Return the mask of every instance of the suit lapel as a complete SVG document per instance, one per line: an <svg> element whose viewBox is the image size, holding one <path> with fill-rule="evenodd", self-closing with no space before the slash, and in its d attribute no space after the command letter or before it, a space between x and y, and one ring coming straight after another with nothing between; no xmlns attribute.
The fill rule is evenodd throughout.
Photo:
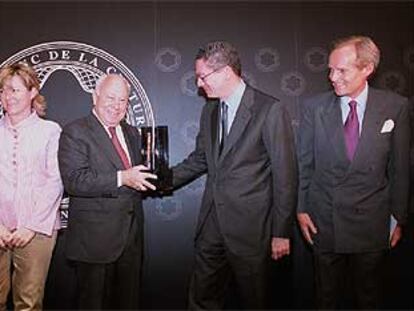
<svg viewBox="0 0 414 311"><path fill-rule="evenodd" d="M246 86L246 89L243 95L234 120L227 138L227 141L223 148L222 152L219 158L220 160L224 158L229 151L237 141L245 130L249 121L251 117L251 112L250 108L254 103L254 91L248 86Z"/></svg>
<svg viewBox="0 0 414 311"><path fill-rule="evenodd" d="M335 152L337 156L340 161L345 161L349 166L350 162L346 155L346 151L344 135L342 116L341 112L340 101L338 97L333 94L325 110L321 111L321 118L323 122L327 137L329 137L330 142L330 146L327 148L332 148Z"/></svg>
<svg viewBox="0 0 414 311"><path fill-rule="evenodd" d="M106 156L111 163L119 170L123 170L123 165L120 158L115 149L107 133L96 117L92 114L89 118L89 127L91 132L91 136L95 141L95 142L99 147L102 152L102 154Z"/></svg>
<svg viewBox="0 0 414 311"><path fill-rule="evenodd" d="M131 134L124 120L120 123L123 132L128 151L131 161L132 166L134 166L140 164L140 140L137 140L132 133Z"/></svg>

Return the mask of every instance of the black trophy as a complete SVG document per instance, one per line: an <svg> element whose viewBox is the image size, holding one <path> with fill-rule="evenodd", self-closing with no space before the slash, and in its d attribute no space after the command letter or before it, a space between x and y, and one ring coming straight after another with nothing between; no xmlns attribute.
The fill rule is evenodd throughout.
<svg viewBox="0 0 414 311"><path fill-rule="evenodd" d="M154 127L140 127L142 141L141 146L141 152L143 159L145 165L149 168L151 172L157 175L157 180L150 180L156 187L158 192L162 193L171 191L172 187L172 172L169 166L168 126L156 126Z"/></svg>

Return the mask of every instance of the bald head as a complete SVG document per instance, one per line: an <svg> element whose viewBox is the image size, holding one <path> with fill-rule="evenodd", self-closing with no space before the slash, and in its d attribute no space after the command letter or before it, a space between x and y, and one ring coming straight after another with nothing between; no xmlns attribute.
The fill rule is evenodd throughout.
<svg viewBox="0 0 414 311"><path fill-rule="evenodd" d="M120 75L116 74L109 74L103 76L97 81L95 90L93 94L93 102L95 111L101 121L106 126L117 126L125 116L128 104L128 99L130 91L130 86L126 79Z"/></svg>

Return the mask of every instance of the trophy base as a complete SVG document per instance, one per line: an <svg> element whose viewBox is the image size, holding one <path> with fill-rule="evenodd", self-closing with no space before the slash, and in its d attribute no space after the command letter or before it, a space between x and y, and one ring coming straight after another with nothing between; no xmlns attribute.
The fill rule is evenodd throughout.
<svg viewBox="0 0 414 311"><path fill-rule="evenodd" d="M140 127L141 137L141 152L143 164L149 168L149 171L157 175L157 180L148 180L156 187L156 191L151 191L152 193L164 195L166 193L172 192L172 171L169 167L168 140L168 127L164 126Z"/></svg>

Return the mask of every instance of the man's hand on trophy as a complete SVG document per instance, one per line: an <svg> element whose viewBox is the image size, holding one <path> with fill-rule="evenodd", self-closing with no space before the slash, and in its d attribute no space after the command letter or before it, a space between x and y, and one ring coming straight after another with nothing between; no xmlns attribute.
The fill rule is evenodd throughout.
<svg viewBox="0 0 414 311"><path fill-rule="evenodd" d="M121 175L122 185L124 185L140 191L146 191L149 189L156 190L156 187L147 179L152 179L156 180L158 176L149 172L149 168L143 165L138 165L126 170L121 171Z"/></svg>

